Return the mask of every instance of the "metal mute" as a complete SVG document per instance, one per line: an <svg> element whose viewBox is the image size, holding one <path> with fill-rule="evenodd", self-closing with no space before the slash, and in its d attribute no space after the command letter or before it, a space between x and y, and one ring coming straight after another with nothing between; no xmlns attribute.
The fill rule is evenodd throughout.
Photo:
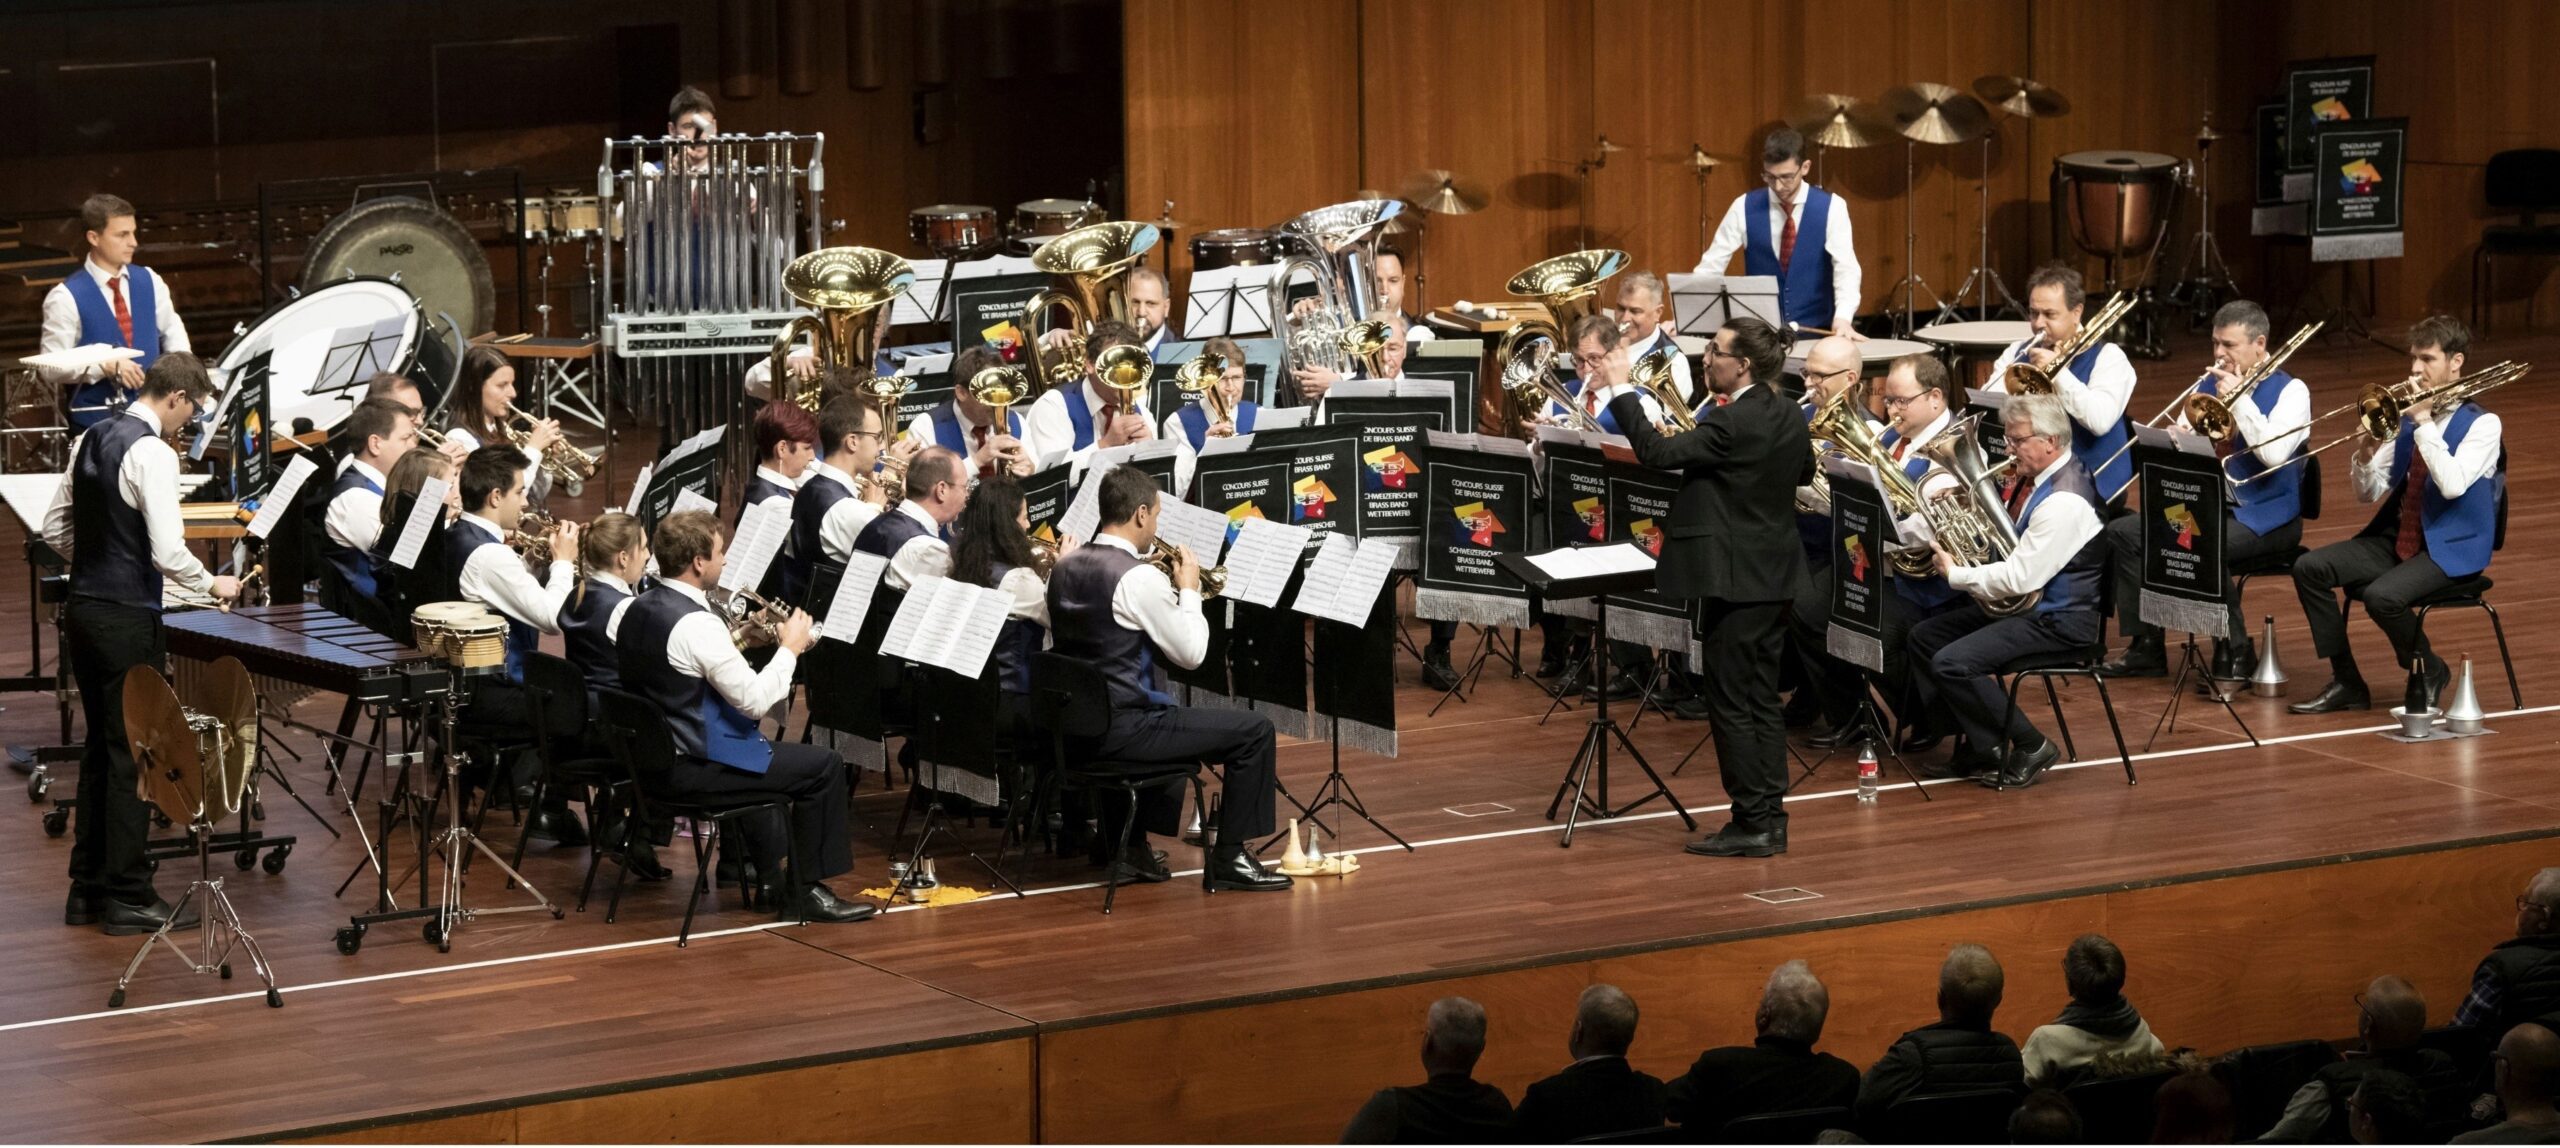
<svg viewBox="0 0 2560 1148"><path fill-rule="evenodd" d="M2284 697L2288 677L2282 667L2277 648L2274 616L2266 615L2264 622L2264 634L2260 643L2257 664L2250 677L2250 689L2254 695L2267 698Z"/></svg>
<svg viewBox="0 0 2560 1148"><path fill-rule="evenodd" d="M2476 696L2471 658L2465 653L2452 697L2445 707L2445 716L2447 732L2463 735L2483 733L2485 714Z"/></svg>

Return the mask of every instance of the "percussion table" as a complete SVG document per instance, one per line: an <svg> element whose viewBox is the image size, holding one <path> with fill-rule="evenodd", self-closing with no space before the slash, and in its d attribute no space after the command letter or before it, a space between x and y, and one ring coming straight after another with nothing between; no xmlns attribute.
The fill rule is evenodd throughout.
<svg viewBox="0 0 2560 1148"><path fill-rule="evenodd" d="M1987 362L1994 359L2011 345L2024 341L2032 335L2031 324L2022 320L1981 320L1938 323L1923 327L1914 332L1915 337L1937 348L1951 369L1965 385L1974 385L1963 369L1968 360Z"/></svg>
<svg viewBox="0 0 2560 1148"><path fill-rule="evenodd" d="M1891 361L1904 355L1930 353L1936 349L1929 344L1910 340L1887 338L1874 338L1855 344L1861 356L1861 378L1884 374ZM1805 339L1799 341L1790 349L1787 360L1788 370L1799 374L1812 347L1820 339Z"/></svg>

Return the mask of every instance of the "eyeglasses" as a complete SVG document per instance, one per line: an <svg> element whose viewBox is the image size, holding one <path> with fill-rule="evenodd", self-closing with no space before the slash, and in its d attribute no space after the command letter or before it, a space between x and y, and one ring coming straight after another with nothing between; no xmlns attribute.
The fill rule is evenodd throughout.
<svg viewBox="0 0 2560 1148"><path fill-rule="evenodd" d="M1806 173L1800 169L1796 171L1781 173L1777 172L1763 171L1761 177L1766 184L1778 185L1800 181Z"/></svg>
<svg viewBox="0 0 2560 1148"><path fill-rule="evenodd" d="M2003 443L2012 450L2026 443L2045 436L2031 433L2023 436L2003 433Z"/></svg>
<svg viewBox="0 0 2560 1148"><path fill-rule="evenodd" d="M1903 396L1884 394L1882 400L1887 409L1898 409L1923 398L1928 393L1924 392Z"/></svg>
<svg viewBox="0 0 2560 1148"><path fill-rule="evenodd" d="M2534 901L2529 896L2519 896L2516 900L2516 906L2519 911L2549 911L2550 907Z"/></svg>
<svg viewBox="0 0 2560 1148"><path fill-rule="evenodd" d="M1828 379L1854 373L1857 368L1844 368L1830 371L1809 371L1804 374L1808 382L1819 383Z"/></svg>
<svg viewBox="0 0 2560 1148"><path fill-rule="evenodd" d="M1710 343L1706 353L1708 358L1728 358L1738 360L1744 360L1745 356Z"/></svg>

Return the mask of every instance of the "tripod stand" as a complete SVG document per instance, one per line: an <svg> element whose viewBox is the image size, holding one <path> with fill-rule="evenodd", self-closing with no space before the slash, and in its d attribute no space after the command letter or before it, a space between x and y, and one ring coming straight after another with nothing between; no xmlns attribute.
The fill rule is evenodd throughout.
<svg viewBox="0 0 2560 1148"><path fill-rule="evenodd" d="M2184 701L2186 684L2192 678L2208 685L2213 682L2194 633L2188 631L2183 642L2180 668L2171 682L2169 700L2144 747L2147 753L2164 730L2174 731L2176 717ZM2260 745L2259 740L2233 704L2233 693L2214 688L2207 696L2223 707L2249 740L2253 748Z"/></svg>
<svg viewBox="0 0 2560 1148"><path fill-rule="evenodd" d="M213 876L209 858L221 811L215 795L204 793L190 817L189 831L199 863L199 872L156 930L132 956L109 996L108 1008L123 1007L129 987L154 945L164 945L195 974L216 973L225 981L232 977L231 955L235 948L246 950L253 968L265 985L265 1000L270 1007L283 1007L273 972L254 938L246 931L242 918L225 893L223 879ZM194 774L196 791L201 793L206 771L200 761L190 769L180 753L178 761L162 762L158 746L177 742L174 731L163 731L159 736L136 739L130 744L140 775L148 779ZM201 920L197 955L191 955L170 937L191 904L200 907ZM231 735L218 722L214 724L218 747L228 747ZM228 753L217 747L216 760L229 757ZM175 709L174 696L167 705Z"/></svg>
<svg viewBox="0 0 2560 1148"><path fill-rule="evenodd" d="M1373 643L1364 643L1367 632L1327 619L1318 619L1314 651L1315 713L1327 719L1330 760L1329 772L1301 810L1303 818L1325 828L1328 835L1339 841L1341 836L1332 826L1323 826L1319 814L1333 806L1340 805L1410 852L1413 846L1369 812L1342 768L1342 721L1340 700L1345 682L1356 677L1374 680L1387 677L1383 664L1370 666L1379 673L1357 674L1359 661L1373 658L1382 664L1392 651ZM1373 627L1381 621L1383 605L1370 616Z"/></svg>
<svg viewBox="0 0 2560 1148"><path fill-rule="evenodd" d="M1986 132L1981 139L1982 158L1978 183L1978 261L1954 294L1939 311L1934 322L1944 323L1952 320L1962 312L1965 298L1980 283L1979 318L1989 319L2002 314L2024 317L2024 310L1990 260L1988 246L1988 174L1993 133ZM1993 307L1995 290L2000 304L1996 311Z"/></svg>
<svg viewBox="0 0 2560 1148"><path fill-rule="evenodd" d="M2226 298L2237 298L2241 294L2214 237L2210 147L2221 135L2210 127L2211 112L2207 110L2197 136L2199 175L2197 181L2200 209L2198 229L2176 282L2169 291L2168 301L2186 311L2191 330L2200 328Z"/></svg>

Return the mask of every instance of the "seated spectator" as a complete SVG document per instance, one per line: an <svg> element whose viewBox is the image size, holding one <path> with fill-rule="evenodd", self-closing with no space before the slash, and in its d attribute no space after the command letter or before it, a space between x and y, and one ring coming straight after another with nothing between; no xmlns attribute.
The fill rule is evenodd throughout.
<svg viewBox="0 0 2560 1148"><path fill-rule="evenodd" d="M1686 1073L1669 1083L1667 1110L1670 1119L1703 1136L1711 1135L1735 1119L1768 1113L1853 1105L1858 1095L1859 1074L1851 1064L1831 1055L1814 1051L1827 1019L1829 1001L1827 989L1804 961L1790 961L1778 967L1769 977L1755 1017L1757 1035L1753 1044L1704 1050Z"/></svg>
<svg viewBox="0 0 2560 1148"><path fill-rule="evenodd" d="M2493 1059L2494 1087L2506 1115L2503 1123L2452 1138L2455 1144L2560 1144L2560 1109L2555 1109L2554 1094L2560 1087L2560 1037L2539 1023L2523 1023L2511 1028L2501 1040Z"/></svg>
<svg viewBox="0 0 2560 1148"><path fill-rule="evenodd" d="M1827 1129L1817 1134L1813 1142L1816 1145L1864 1145L1870 1143L1855 1132L1844 1129Z"/></svg>
<svg viewBox="0 0 2560 1148"><path fill-rule="evenodd" d="M2206 1063L2192 1058L2180 1058L2187 1061L2180 1072L2164 1083L2155 1095L2152 1144L2231 1144L2235 1122L2234 1105L2229 1089L2212 1072Z"/></svg>
<svg viewBox="0 0 2560 1148"><path fill-rule="evenodd" d="M1363 1106L1342 1133L1342 1144L1498 1143L1510 1139L1513 1126L1513 1107L1499 1088L1473 1080L1471 1073L1485 1047L1486 1017L1481 1005L1465 997L1447 997L1434 1002L1428 1010L1421 1056L1427 1075L1426 1084L1382 1089Z"/></svg>
<svg viewBox="0 0 2560 1148"><path fill-rule="evenodd" d="M2064 1087L2090 1077L2137 1074L2155 1069L2165 1060L2166 1050L2122 992L2127 970L2121 950L2101 934L2086 934L2073 941L2064 955L2063 968L2071 1002L2053 1023L2035 1028L2022 1049L2026 1080L2031 1087Z"/></svg>
<svg viewBox="0 0 2560 1148"><path fill-rule="evenodd" d="M2381 1069L2364 1075L2350 1094L2347 1103L2353 1140L2360 1144L2413 1144L2421 1142L2426 1129L2424 1097L2416 1082L2404 1074Z"/></svg>
<svg viewBox="0 0 2560 1148"><path fill-rule="evenodd" d="M2009 1143L2023 1145L2054 1145L2079 1143L2082 1135L2082 1121L2072 1102L2060 1091L2050 1088L2040 1088L2028 1094L2008 1122Z"/></svg>
<svg viewBox="0 0 2560 1148"><path fill-rule="evenodd" d="M2402 977L2387 975L2376 979L2358 999L2360 1046L2343 1059L2323 1067L2288 1100L2283 1117L2260 1141L2299 1143L2347 1143L2351 1136L2345 1103L2356 1082L2370 1072L2387 1070L2410 1076L2428 1096L2445 1095L2459 1106L2460 1071L2454 1059L2442 1051L2420 1047L2419 1042L2426 1027L2425 1001L2414 985Z"/></svg>
<svg viewBox="0 0 2560 1148"><path fill-rule="evenodd" d="M1561 1143L1593 1135L1657 1127L1663 1123L1664 1084L1658 1079L1632 1068L1627 1059L1638 1021L1637 1005L1620 988L1596 984L1582 992L1567 1043L1573 1063L1563 1071L1528 1086L1516 1113L1517 1137L1524 1143Z"/></svg>
<svg viewBox="0 0 2560 1148"><path fill-rule="evenodd" d="M2469 994L2456 1011L2452 1023L2477 1029L2485 1039L2495 1040L2516 1024L2533 1021L2550 1025L2546 1017L2560 1019L2560 914L2560 866L2539 870L2516 901L2515 937L2493 948L2477 966Z"/></svg>
<svg viewBox="0 0 2560 1148"><path fill-rule="evenodd" d="M1980 944L1958 944L1942 964L1937 995L1939 1022L1904 1033L1863 1077L1856 1098L1856 1111L1864 1127L1879 1127L1889 1106L1902 1098L2000 1088L2023 1090L2023 1063L2017 1044L1991 1027L2005 987L2003 970L1991 953Z"/></svg>

